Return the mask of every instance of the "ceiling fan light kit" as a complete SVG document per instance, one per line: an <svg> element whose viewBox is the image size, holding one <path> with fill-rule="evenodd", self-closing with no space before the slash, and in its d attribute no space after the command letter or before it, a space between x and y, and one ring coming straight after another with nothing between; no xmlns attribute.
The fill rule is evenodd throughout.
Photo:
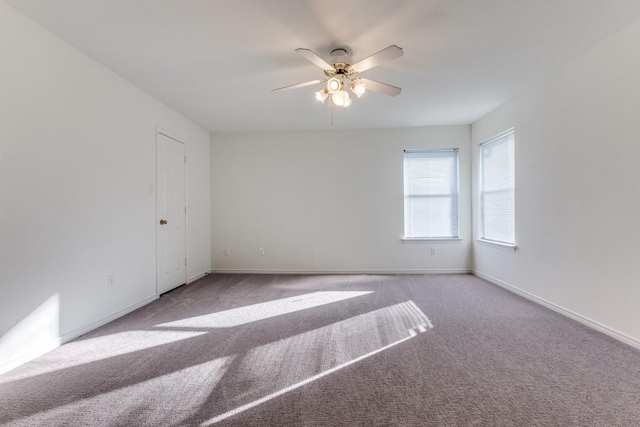
<svg viewBox="0 0 640 427"><path fill-rule="evenodd" d="M356 74L403 55L403 49L395 45L392 45L354 64L350 64L350 59L347 49L343 48L334 49L331 53L334 63L330 64L322 59L314 52L308 49L299 48L295 51L317 66L323 69L324 73L327 78L319 79L283 87L272 90L274 92L299 88L317 84L324 84L325 88L315 93L315 98L323 104L328 97L334 106L345 108L351 105L352 101L347 90L348 89L359 98L368 90L391 96L395 96L401 93L401 88L361 77Z"/></svg>
<svg viewBox="0 0 640 427"><path fill-rule="evenodd" d="M350 85L350 89L359 99L365 92L366 90L365 85L356 81Z"/></svg>
<svg viewBox="0 0 640 427"><path fill-rule="evenodd" d="M326 85L326 89L330 94L334 94L342 90L343 90L343 83L335 77L331 77L327 82Z"/></svg>
<svg viewBox="0 0 640 427"><path fill-rule="evenodd" d="M333 94L331 98L333 103L337 106L345 108L349 106L352 102L347 91L342 90L338 92Z"/></svg>
<svg viewBox="0 0 640 427"><path fill-rule="evenodd" d="M322 90L317 92L315 92L316 99L321 102L324 103L327 98L329 94L326 88Z"/></svg>

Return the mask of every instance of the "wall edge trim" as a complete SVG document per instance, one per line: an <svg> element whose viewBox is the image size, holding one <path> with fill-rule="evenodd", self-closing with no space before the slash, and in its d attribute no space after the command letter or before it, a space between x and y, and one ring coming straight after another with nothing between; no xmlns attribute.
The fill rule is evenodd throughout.
<svg viewBox="0 0 640 427"><path fill-rule="evenodd" d="M102 319L85 326L76 329L60 336L61 345L69 342L91 331L96 329L133 311L146 305L159 298L157 294L145 299L118 311Z"/></svg>
<svg viewBox="0 0 640 427"><path fill-rule="evenodd" d="M0 365L0 374L3 374L20 366L59 347L60 346L73 340L91 331L131 312L157 299L158 295L154 295L121 310L100 320L79 328L60 336L55 340L45 346Z"/></svg>
<svg viewBox="0 0 640 427"><path fill-rule="evenodd" d="M186 283L187 284L193 283L194 282L202 278L208 274L209 274L209 271L207 270L188 279Z"/></svg>
<svg viewBox="0 0 640 427"><path fill-rule="evenodd" d="M3 374L12 370L36 358L53 350L61 345L61 341L59 337L56 340L40 348L18 357L0 365L0 374Z"/></svg>
<svg viewBox="0 0 640 427"><path fill-rule="evenodd" d="M474 271L470 269L378 269L346 270L336 270L330 269L324 270L300 269L302 270L290 269L212 269L209 273L228 274L468 274Z"/></svg>
<svg viewBox="0 0 640 427"><path fill-rule="evenodd" d="M513 285L509 284L491 276L473 269L472 273L478 277L529 300L543 306L593 329L628 345L640 350L640 340L619 331L585 316L565 308L561 306L523 290Z"/></svg>

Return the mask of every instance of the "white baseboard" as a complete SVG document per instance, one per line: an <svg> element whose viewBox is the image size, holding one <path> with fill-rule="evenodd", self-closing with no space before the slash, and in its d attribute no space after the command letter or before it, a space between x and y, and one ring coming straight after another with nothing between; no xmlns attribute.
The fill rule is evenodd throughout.
<svg viewBox="0 0 640 427"><path fill-rule="evenodd" d="M39 347L39 348L1 365L0 366L0 374L3 374L20 366L48 352L53 350L61 345L61 341L58 337L58 339L52 340L48 343Z"/></svg>
<svg viewBox="0 0 640 427"><path fill-rule="evenodd" d="M36 358L55 349L61 345L69 342L91 331L150 303L159 297L154 295L115 313L109 316L91 324L77 329L63 335L56 339L50 341L36 350L12 360L7 363L0 365L0 374L7 372Z"/></svg>
<svg viewBox="0 0 640 427"><path fill-rule="evenodd" d="M205 271L187 280L186 284L188 284L192 283L209 274L209 271Z"/></svg>
<svg viewBox="0 0 640 427"><path fill-rule="evenodd" d="M64 344L73 340L93 330L127 314L150 303L159 298L156 294L137 303L123 309L109 316L91 324L74 330L65 334L60 337L61 344Z"/></svg>
<svg viewBox="0 0 640 427"><path fill-rule="evenodd" d="M209 273L234 274L307 274L322 275L343 274L347 275L358 274L378 274L382 275L387 274L467 274L473 271L469 269L382 269L360 270L303 270L281 269L212 269Z"/></svg>
<svg viewBox="0 0 640 427"><path fill-rule="evenodd" d="M539 297L493 277L474 270L473 274L479 277L529 300L539 304L556 312L581 323L593 329L603 333L613 338L640 350L640 340L623 333L587 317L572 311L561 306Z"/></svg>

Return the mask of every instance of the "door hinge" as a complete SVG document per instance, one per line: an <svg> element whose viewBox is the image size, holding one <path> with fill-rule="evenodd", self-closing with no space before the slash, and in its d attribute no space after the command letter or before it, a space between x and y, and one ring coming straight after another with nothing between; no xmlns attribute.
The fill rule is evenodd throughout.
<svg viewBox="0 0 640 427"><path fill-rule="evenodd" d="M187 157L185 154L184 158L184 162L186 165L187 161Z"/></svg>
<svg viewBox="0 0 640 427"><path fill-rule="evenodd" d="M187 264L187 258L185 258L185 267Z"/></svg>
<svg viewBox="0 0 640 427"><path fill-rule="evenodd" d="M186 205L184 210L185 216L187 213L187 208Z"/></svg>

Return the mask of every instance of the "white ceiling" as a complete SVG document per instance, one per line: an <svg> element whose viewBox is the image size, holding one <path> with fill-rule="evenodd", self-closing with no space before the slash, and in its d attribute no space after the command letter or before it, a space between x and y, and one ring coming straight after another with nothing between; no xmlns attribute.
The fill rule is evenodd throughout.
<svg viewBox="0 0 640 427"><path fill-rule="evenodd" d="M395 127L472 123L609 35L640 17L640 0L240 0L4 0L18 10L187 117L213 133L245 131ZM404 49L403 57L362 73L365 77L402 87L402 94L394 98L370 92L347 109L335 111L332 126L330 109L314 100L315 86L273 94L270 89L323 77L322 71L293 51L300 47L310 48L329 61L331 48L347 46L356 61L394 43Z"/></svg>

